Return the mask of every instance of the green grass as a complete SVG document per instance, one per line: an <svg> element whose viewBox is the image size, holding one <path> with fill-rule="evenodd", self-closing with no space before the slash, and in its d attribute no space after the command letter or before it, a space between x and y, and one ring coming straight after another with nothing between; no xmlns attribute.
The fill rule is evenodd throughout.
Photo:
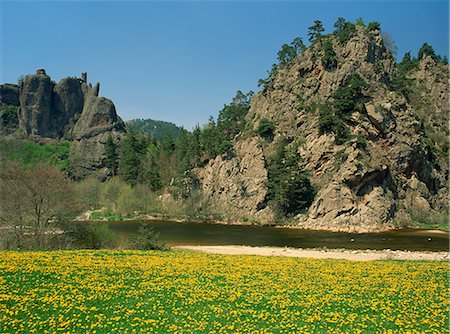
<svg viewBox="0 0 450 334"><path fill-rule="evenodd" d="M53 251L49 252L0 252L0 333L44 333L48 332L79 333L235 333L376 333L380 332L441 333L448 332L448 270L449 262L405 261L356 261L307 259L280 257L211 255L184 251L157 252L153 251Z"/></svg>
<svg viewBox="0 0 450 334"><path fill-rule="evenodd" d="M39 144L31 141L18 139L8 139L0 138L0 150L4 156L9 159L20 163L26 168L40 162L49 164L63 170L69 166L69 149L70 143L67 141L61 141L54 144Z"/></svg>

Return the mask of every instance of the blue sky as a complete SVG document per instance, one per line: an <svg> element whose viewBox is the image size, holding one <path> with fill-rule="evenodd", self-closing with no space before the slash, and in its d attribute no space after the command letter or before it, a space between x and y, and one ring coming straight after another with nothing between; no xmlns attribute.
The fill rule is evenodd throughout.
<svg viewBox="0 0 450 334"><path fill-rule="evenodd" d="M322 21L327 32L332 32L335 20L341 16L352 22L361 16L365 22L380 21L383 29L393 36L399 49L399 57L411 49L414 55L424 42L430 43L439 55L448 55L449 27L449 8L448 1L267 1L89 1L5 1L1 1L1 61L0 82L16 82L21 74L34 73L37 68L44 68L55 81L67 76L79 76L81 72L88 71L88 81L101 83L100 95L113 99L120 116L125 120L136 118L150 118L169 121L190 129L197 123L206 124L209 115L216 116L225 103L229 103L237 90L257 90L257 80L267 76L267 71L276 60L277 51L283 43L290 43L297 35L307 40L307 29L316 18Z"/></svg>

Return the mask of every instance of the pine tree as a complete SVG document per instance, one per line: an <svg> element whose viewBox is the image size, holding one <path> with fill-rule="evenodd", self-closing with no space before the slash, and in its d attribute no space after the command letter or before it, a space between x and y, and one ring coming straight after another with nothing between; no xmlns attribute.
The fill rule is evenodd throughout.
<svg viewBox="0 0 450 334"><path fill-rule="evenodd" d="M308 38L311 43L312 43L320 39L324 30L322 22L319 20L315 20L314 23L314 25L309 27L308 30L309 30L308 34L309 38Z"/></svg>
<svg viewBox="0 0 450 334"><path fill-rule="evenodd" d="M121 174L123 179L128 183L132 185L136 184L138 180L140 171L140 161L141 163L140 154L140 144L137 139L135 134L131 131L129 131L126 136L121 145Z"/></svg>
<svg viewBox="0 0 450 334"><path fill-rule="evenodd" d="M109 168L113 176L116 175L117 170L119 162L119 158L117 150L117 145L111 135L110 133L104 147L105 162L104 162L107 168Z"/></svg>

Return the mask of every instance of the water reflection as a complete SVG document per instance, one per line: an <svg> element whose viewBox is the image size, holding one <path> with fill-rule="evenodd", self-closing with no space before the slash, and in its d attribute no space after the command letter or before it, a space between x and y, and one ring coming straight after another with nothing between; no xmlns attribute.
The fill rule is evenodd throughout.
<svg viewBox="0 0 450 334"><path fill-rule="evenodd" d="M268 246L306 248L318 248L322 247L331 248L364 249L378 249L436 251L445 251L449 249L449 234L434 231L416 230L408 230L363 234L354 234L307 230L276 228L272 227L244 226L195 223L179 223L167 221L150 221L149 223L160 235L161 239L167 242L169 246L180 245L233 245ZM136 221L118 221L110 223L110 227L115 231L124 236L137 232L140 222Z"/></svg>

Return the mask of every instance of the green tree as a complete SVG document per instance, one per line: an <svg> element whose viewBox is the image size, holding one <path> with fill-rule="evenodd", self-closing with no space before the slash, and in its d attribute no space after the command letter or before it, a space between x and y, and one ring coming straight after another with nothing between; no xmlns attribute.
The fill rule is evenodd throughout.
<svg viewBox="0 0 450 334"><path fill-rule="evenodd" d="M274 123L266 118L262 118L259 123L257 130L257 134L264 139L270 142L272 141L274 137L275 125Z"/></svg>
<svg viewBox="0 0 450 334"><path fill-rule="evenodd" d="M305 50L306 48L306 47L304 43L302 38L298 37L297 37L291 42L291 46L295 49L297 54L299 54Z"/></svg>
<svg viewBox="0 0 450 334"><path fill-rule="evenodd" d="M109 134L106 142L104 147L105 163L106 167L109 168L113 176L116 175L117 170L119 163L119 156L117 150L118 146L115 142L111 135L112 134Z"/></svg>
<svg viewBox="0 0 450 334"><path fill-rule="evenodd" d="M339 33L344 30L345 26L346 28L347 23L346 19L340 16L334 24L335 29L334 33Z"/></svg>
<svg viewBox="0 0 450 334"><path fill-rule="evenodd" d="M238 91L236 95L240 97L238 98L235 97L230 105L225 105L223 109L219 113L217 122L217 126L221 139L230 141L234 140L235 136L241 132L242 132L245 127L245 117L248 111L249 107L250 100L247 93L243 99L242 96L242 92Z"/></svg>
<svg viewBox="0 0 450 334"><path fill-rule="evenodd" d="M268 191L267 198L279 216L293 216L306 210L311 204L315 195L315 191L310 182L307 173L299 168L299 163L301 159L300 155L297 153L298 145L294 144L289 145L287 141L283 140L276 146L276 152L269 162L268 171Z"/></svg>
<svg viewBox="0 0 450 334"><path fill-rule="evenodd" d="M139 176L140 183L147 184L152 191L159 190L162 186L162 182L161 177L159 171L159 167L158 163L159 159L159 151L156 142L151 142L147 147L146 153L142 163L142 170Z"/></svg>
<svg viewBox="0 0 450 334"><path fill-rule="evenodd" d="M323 42L322 46L324 53L323 57L321 59L322 64L326 70L331 70L336 69L337 65L336 53L334 51L332 42L329 40L327 40Z"/></svg>
<svg viewBox="0 0 450 334"><path fill-rule="evenodd" d="M436 60L436 55L434 50L431 45L427 44L429 43L424 43L418 52L418 59L420 60L425 57L428 56L429 56L435 60Z"/></svg>
<svg viewBox="0 0 450 334"><path fill-rule="evenodd" d="M380 27L380 23L378 22L372 21L374 22L370 22L367 27L369 31L379 30L381 29Z"/></svg>
<svg viewBox="0 0 450 334"><path fill-rule="evenodd" d="M209 159L213 158L219 154L219 146L222 140L220 134L213 118L214 117L210 116L208 123L203 129L201 133L201 138L202 146L207 154Z"/></svg>
<svg viewBox="0 0 450 334"><path fill-rule="evenodd" d="M121 173L123 180L132 185L135 185L138 181L139 175L141 168L141 144L136 137L136 135L133 131L129 131L125 137L122 141L120 147L121 157L120 161Z"/></svg>
<svg viewBox="0 0 450 334"><path fill-rule="evenodd" d="M357 26L361 26L364 27L366 26L362 18L361 17L357 18L357 19L355 23Z"/></svg>
<svg viewBox="0 0 450 334"><path fill-rule="evenodd" d="M309 32L308 30L309 41L312 43L320 39L324 30L322 22L319 20L315 20L313 25L308 28Z"/></svg>
<svg viewBox="0 0 450 334"><path fill-rule="evenodd" d="M294 47L287 44L283 44L281 49L278 53L278 60L280 64L281 65L285 65L289 63L293 60L294 60L297 55L296 49Z"/></svg>
<svg viewBox="0 0 450 334"><path fill-rule="evenodd" d="M176 149L177 171L179 175L183 175L184 173L192 168L192 162L193 154L190 148L189 141L190 136L189 132L183 129L176 143Z"/></svg>
<svg viewBox="0 0 450 334"><path fill-rule="evenodd" d="M356 33L356 29L355 24L348 22L347 21L341 30L336 30L335 32L337 35L339 43L342 45L346 44Z"/></svg>

